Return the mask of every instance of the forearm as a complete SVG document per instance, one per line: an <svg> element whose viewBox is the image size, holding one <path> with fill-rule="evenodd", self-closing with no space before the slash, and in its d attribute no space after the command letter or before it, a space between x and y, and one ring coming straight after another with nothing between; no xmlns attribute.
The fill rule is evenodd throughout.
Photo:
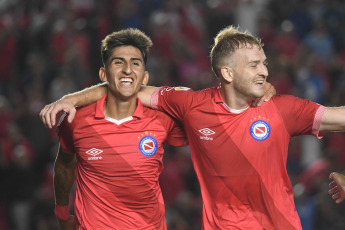
<svg viewBox="0 0 345 230"><path fill-rule="evenodd" d="M321 131L345 131L345 107L328 107L324 112L321 123L320 130Z"/></svg>
<svg viewBox="0 0 345 230"><path fill-rule="evenodd" d="M157 88L158 87L150 86L142 86L139 92L138 93L138 97L144 106L149 107L151 107L151 99L152 95L155 91Z"/></svg>
<svg viewBox="0 0 345 230"><path fill-rule="evenodd" d="M62 155L61 151L60 151L54 165L54 184L55 200L58 205L63 206L68 206L70 193L75 179L75 167L76 163L75 158L73 155L67 157L63 157L60 155Z"/></svg>
<svg viewBox="0 0 345 230"><path fill-rule="evenodd" d="M88 105L94 103L100 99L106 94L107 94L108 85L107 81L102 83L98 84L70 94L64 96L59 100L66 102L71 102L75 107Z"/></svg>

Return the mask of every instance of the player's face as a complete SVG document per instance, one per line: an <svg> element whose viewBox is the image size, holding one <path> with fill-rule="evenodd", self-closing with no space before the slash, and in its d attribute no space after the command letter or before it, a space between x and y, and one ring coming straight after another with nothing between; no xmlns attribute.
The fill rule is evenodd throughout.
<svg viewBox="0 0 345 230"><path fill-rule="evenodd" d="M136 98L137 94L139 91L142 85L146 85L148 81L148 73L145 69L145 64L141 53L139 49L135 47L131 46L121 46L114 49L112 55L109 60L105 68L100 68L100 77L102 81L108 81L109 85L109 89L114 95L120 99L124 100L128 100L130 98Z"/></svg>
<svg viewBox="0 0 345 230"><path fill-rule="evenodd" d="M266 80L268 76L267 63L267 59L263 49L259 49L256 45L251 48L246 48L246 47L236 50L232 56L233 62L234 63L233 68L234 72L232 84L237 94L244 97L248 99L258 98L264 96L264 87Z"/></svg>

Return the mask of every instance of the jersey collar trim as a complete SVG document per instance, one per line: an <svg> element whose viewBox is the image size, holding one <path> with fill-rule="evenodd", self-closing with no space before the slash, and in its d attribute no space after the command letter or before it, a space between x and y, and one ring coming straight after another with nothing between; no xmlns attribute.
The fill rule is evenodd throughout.
<svg viewBox="0 0 345 230"><path fill-rule="evenodd" d="M107 97L107 95L104 96L104 97L97 101L96 105L95 118L105 118L104 112L103 110L105 101ZM137 107L132 116L133 117L141 118L143 115L143 111L144 109L142 104L138 97L137 99Z"/></svg>
<svg viewBox="0 0 345 230"><path fill-rule="evenodd" d="M214 99L215 103L224 103L222 96L221 98L220 90L220 86L219 86L215 88L215 94Z"/></svg>

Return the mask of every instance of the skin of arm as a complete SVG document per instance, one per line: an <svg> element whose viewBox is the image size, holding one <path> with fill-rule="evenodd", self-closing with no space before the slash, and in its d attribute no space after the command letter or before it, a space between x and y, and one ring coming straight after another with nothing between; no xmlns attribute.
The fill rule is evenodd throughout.
<svg viewBox="0 0 345 230"><path fill-rule="evenodd" d="M345 131L345 107L327 107L322 118L322 119L320 127L320 131Z"/></svg>
<svg viewBox="0 0 345 230"><path fill-rule="evenodd" d="M65 153L59 145L59 150L54 165L54 182L55 202L60 206L68 206L70 193L75 179L75 175L76 159L75 154L71 154ZM71 215L67 221L59 220L58 218L59 226L60 224L60 229L65 230L76 230L75 218Z"/></svg>
<svg viewBox="0 0 345 230"><path fill-rule="evenodd" d="M333 200L338 204L342 202L345 198L345 176L342 174L336 172L332 172L329 177L329 178L331 181L331 183L329 185L329 189L328 193L331 195Z"/></svg>

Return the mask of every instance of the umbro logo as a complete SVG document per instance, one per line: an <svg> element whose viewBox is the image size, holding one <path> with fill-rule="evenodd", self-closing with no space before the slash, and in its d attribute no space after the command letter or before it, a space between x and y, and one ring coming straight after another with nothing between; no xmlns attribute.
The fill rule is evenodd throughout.
<svg viewBox="0 0 345 230"><path fill-rule="evenodd" d="M197 130L205 136L200 136L200 139L209 140L213 140L213 138L211 137L207 137L216 133L212 130L208 128L204 128L199 130Z"/></svg>
<svg viewBox="0 0 345 230"><path fill-rule="evenodd" d="M86 153L92 156L93 157L89 157L88 160L97 160L102 159L102 156L96 156L103 152L104 151L94 148L92 148L85 152Z"/></svg>

